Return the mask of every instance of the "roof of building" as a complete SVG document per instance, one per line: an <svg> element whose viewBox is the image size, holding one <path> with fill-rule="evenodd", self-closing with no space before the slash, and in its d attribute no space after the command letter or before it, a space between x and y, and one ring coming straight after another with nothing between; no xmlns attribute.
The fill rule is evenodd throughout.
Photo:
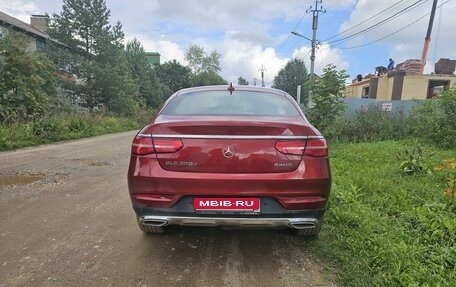
<svg viewBox="0 0 456 287"><path fill-rule="evenodd" d="M31 34L47 39L51 39L50 38L49 34L45 33L22 21L18 19L4 13L0 11L0 23L3 22L3 26L11 26L17 29L19 29Z"/></svg>
<svg viewBox="0 0 456 287"><path fill-rule="evenodd" d="M160 63L160 54L157 52L145 52L146 58L148 59L149 63L155 65L159 65Z"/></svg>

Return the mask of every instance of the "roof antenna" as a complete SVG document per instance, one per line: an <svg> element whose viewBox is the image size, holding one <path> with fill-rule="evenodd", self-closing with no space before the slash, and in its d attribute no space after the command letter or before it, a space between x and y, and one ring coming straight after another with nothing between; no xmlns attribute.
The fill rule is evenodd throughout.
<svg viewBox="0 0 456 287"><path fill-rule="evenodd" d="M232 94L235 89L232 84L231 82L229 87L228 88L229 93L230 91L230 95L232 95Z"/></svg>

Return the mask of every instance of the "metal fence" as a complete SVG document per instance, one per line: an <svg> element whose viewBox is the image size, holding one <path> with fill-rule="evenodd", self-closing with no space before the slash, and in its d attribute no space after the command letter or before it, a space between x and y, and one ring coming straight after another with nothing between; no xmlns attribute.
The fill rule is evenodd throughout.
<svg viewBox="0 0 456 287"><path fill-rule="evenodd" d="M367 110L370 107L376 107L384 111L393 112L402 112L407 114L410 113L413 108L421 103L427 100L402 100L382 101L378 101L374 99L365 99L349 98L345 98L344 101L346 105L346 115L349 116L355 115L357 111Z"/></svg>

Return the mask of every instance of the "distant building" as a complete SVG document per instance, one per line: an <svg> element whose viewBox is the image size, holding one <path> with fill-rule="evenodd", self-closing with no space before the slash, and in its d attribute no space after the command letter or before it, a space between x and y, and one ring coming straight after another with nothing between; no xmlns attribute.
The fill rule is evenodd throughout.
<svg viewBox="0 0 456 287"><path fill-rule="evenodd" d="M450 60L441 62L442 58L438 63L445 63L438 67L444 66L440 71L436 65L436 74L422 74L418 72L420 67L416 60L408 60L403 63L397 65L395 70L387 72L386 74L379 77L371 74L365 77L360 82L356 79L350 84L346 85L345 94L346 98L364 98L375 99L379 101L404 100L411 100L415 99L419 100L428 99L439 95L444 90L452 86L456 85L456 75L453 74L454 70L454 63ZM443 70L448 73L437 73Z"/></svg>
<svg viewBox="0 0 456 287"><path fill-rule="evenodd" d="M147 58L150 64L155 65L160 65L160 54L157 52L145 52Z"/></svg>
<svg viewBox="0 0 456 287"><path fill-rule="evenodd" d="M27 36L28 40L28 46L25 48L29 51L33 51L43 49L48 41L53 41L50 37L46 32L48 20L49 20L47 16L43 15L31 15L31 23L33 24L28 24L20 20L6 14L0 11L0 32L8 31L6 30L11 29L20 32Z"/></svg>

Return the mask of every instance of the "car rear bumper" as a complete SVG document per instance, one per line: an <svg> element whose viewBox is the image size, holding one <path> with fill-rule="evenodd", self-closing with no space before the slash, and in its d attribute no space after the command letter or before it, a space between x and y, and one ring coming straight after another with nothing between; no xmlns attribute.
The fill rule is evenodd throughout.
<svg viewBox="0 0 456 287"><path fill-rule="evenodd" d="M318 223L324 215L326 208L319 209L297 210L286 210L276 199L269 197L260 197L261 204L261 208L259 212L203 211L195 211L193 205L193 197L187 196L178 201L176 205L170 208L133 207L138 217L138 223L140 224L159 227L171 225L192 226L205 226L209 227L226 226L252 228L286 228L303 229L316 227Z"/></svg>
<svg viewBox="0 0 456 287"><path fill-rule="evenodd" d="M253 218L231 217L195 217L173 216L166 216L146 215L138 217L138 222L146 226L150 226L161 227L169 225L192 226L204 226L208 227L227 226L231 226L245 228L278 228L285 227L297 229L308 229L315 228L318 223L318 219L312 218Z"/></svg>

